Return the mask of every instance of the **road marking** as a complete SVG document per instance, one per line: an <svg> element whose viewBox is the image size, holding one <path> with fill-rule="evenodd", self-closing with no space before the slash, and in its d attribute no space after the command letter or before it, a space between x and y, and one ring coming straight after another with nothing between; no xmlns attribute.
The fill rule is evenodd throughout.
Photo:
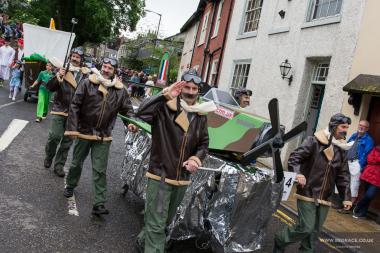
<svg viewBox="0 0 380 253"><path fill-rule="evenodd" d="M25 101L23 100L16 100L18 101L8 103L3 105L0 105L0 109L1 109L10 105L16 104L17 103Z"/></svg>
<svg viewBox="0 0 380 253"><path fill-rule="evenodd" d="M12 142L14 139L23 129L28 123L28 121L16 119L13 119L6 130L5 131L0 138L0 152L1 152L7 148Z"/></svg>
<svg viewBox="0 0 380 253"><path fill-rule="evenodd" d="M281 221L289 226L291 226L295 224L296 223L294 219L293 219L289 216L280 210L279 209L272 215L277 218ZM325 240L324 240L320 237L318 237L318 239L319 241L332 249L336 250L336 252L343 253L343 252L330 243Z"/></svg>

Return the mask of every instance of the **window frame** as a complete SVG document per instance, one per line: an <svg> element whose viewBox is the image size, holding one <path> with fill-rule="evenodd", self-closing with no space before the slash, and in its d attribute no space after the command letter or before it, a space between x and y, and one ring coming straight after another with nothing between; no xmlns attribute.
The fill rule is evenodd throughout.
<svg viewBox="0 0 380 253"><path fill-rule="evenodd" d="M247 18L247 11L249 3L250 0L246 0L244 9L242 15L241 23L238 36L238 39L244 38L257 36L257 32L259 28L259 24L261 19L263 7L264 5L264 0L251 0L254 1L261 1L260 13L260 17L259 17L256 29L251 31L244 32L246 24ZM257 7L256 9L258 9ZM252 11L254 11L253 9Z"/></svg>
<svg viewBox="0 0 380 253"><path fill-rule="evenodd" d="M246 89L248 82L250 73L252 73L251 69L252 63L251 59L243 59L239 60L234 60L233 62L233 66L231 70L232 71L229 84L229 88L232 92L233 95L235 91L236 90L241 87L245 87ZM247 77L247 81L245 85L246 86L240 86L242 85L237 86L233 84L235 73L235 69L237 65L243 65L245 64L249 65L249 67Z"/></svg>
<svg viewBox="0 0 380 253"><path fill-rule="evenodd" d="M305 21L307 23L318 22L322 20L331 19L336 19L336 18L341 16L341 14L343 6L345 0L336 0L337 1L341 1L340 8L339 12L333 15L325 16L317 18L311 18L315 15L316 3L319 0L309 0L309 6L307 10ZM321 0L324 1L329 1L329 4L331 4L331 1L335 1L333 0ZM329 10L329 8L327 11L327 15ZM329 6L330 8L330 5Z"/></svg>
<svg viewBox="0 0 380 253"><path fill-rule="evenodd" d="M213 77L213 75L217 75L218 72L217 67L218 69L219 58L215 59L214 59L211 64L212 64L211 66L210 75L209 75L207 83L210 85L215 86L217 80L215 80L215 83L212 83Z"/></svg>
<svg viewBox="0 0 380 253"><path fill-rule="evenodd" d="M205 43L206 39L207 29L209 21L210 10L203 16L202 26L201 27L201 31L199 36L198 45L199 46Z"/></svg>
<svg viewBox="0 0 380 253"><path fill-rule="evenodd" d="M218 36L219 28L220 25L222 12L224 4L224 0L222 0L219 2L217 15L216 17L214 29L213 33L212 38L214 38Z"/></svg>

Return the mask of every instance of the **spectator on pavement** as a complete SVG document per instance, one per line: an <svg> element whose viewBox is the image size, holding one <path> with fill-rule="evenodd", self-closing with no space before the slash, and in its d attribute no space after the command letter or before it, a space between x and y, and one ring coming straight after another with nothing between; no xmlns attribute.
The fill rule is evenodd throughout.
<svg viewBox="0 0 380 253"><path fill-rule="evenodd" d="M361 200L357 204L353 211L353 218L365 218L369 207L371 202L375 197L380 187L380 145L374 147L367 157L367 164L362 174L361 175L360 179L364 181L364 186L365 192Z"/></svg>
<svg viewBox="0 0 380 253"><path fill-rule="evenodd" d="M148 79L145 84L153 87L154 85L153 78L150 74L148 77ZM153 88L147 87L145 89L145 94L150 97L151 96L153 95Z"/></svg>
<svg viewBox="0 0 380 253"><path fill-rule="evenodd" d="M136 97L138 94L138 86L135 84L134 83L140 83L140 79L138 75L138 73L139 72L135 71L134 70L133 75L130 80L132 83L130 86L131 92L132 97Z"/></svg>
<svg viewBox="0 0 380 253"><path fill-rule="evenodd" d="M21 68L22 62L18 60L12 68L12 72L11 76L12 76L9 84L10 90L9 98L13 100L11 101L15 101L18 90L18 89L21 85Z"/></svg>
<svg viewBox="0 0 380 253"><path fill-rule="evenodd" d="M15 55L15 51L10 45L10 38L6 38L5 41L5 45L3 45L0 49L0 86L2 86L4 79L5 81L9 80L10 76L10 68L12 65Z"/></svg>
<svg viewBox="0 0 380 253"><path fill-rule="evenodd" d="M370 126L369 122L365 120L361 120L359 123L358 130L349 138L348 142L353 142L352 148L347 152L347 156L351 178L351 189L352 201L354 205L358 196L360 182L360 175L365 167L367 162L367 157L369 153L373 148L374 142L372 138L368 132Z"/></svg>

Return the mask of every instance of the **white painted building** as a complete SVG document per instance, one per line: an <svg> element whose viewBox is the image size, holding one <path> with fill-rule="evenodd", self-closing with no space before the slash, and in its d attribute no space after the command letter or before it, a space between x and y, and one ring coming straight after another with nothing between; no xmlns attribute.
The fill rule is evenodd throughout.
<svg viewBox="0 0 380 253"><path fill-rule="evenodd" d="M270 99L275 97L279 98L281 122L288 129L304 120L308 121L309 127L307 133L312 134L315 130L326 127L330 118L334 114L342 111L343 104L347 104L347 95L341 88L355 77L351 75L351 71L360 35L363 28L361 24L370 3L379 7L375 0L304 0L300 1L276 0L242 0L235 2L224 57L219 84L219 89L230 90L242 86L252 90L253 94L249 111L262 116L268 117L267 103ZM291 85L287 79L282 79L280 72L280 64L286 60L293 66L288 76L293 78ZM348 108L348 112L355 119L362 116L354 116ZM375 38L378 44L380 36ZM373 20L378 20L374 15ZM376 57L380 54L375 52Z"/></svg>
<svg viewBox="0 0 380 253"><path fill-rule="evenodd" d="M177 80L180 80L183 72L184 71L190 68L194 49L199 21L195 18L197 18L199 14L196 11L189 19L184 25L181 29L181 33L185 35L180 64L178 73Z"/></svg>

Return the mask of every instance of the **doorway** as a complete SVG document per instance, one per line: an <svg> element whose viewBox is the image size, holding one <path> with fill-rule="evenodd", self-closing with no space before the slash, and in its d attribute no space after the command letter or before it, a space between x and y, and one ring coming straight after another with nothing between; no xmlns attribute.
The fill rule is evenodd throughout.
<svg viewBox="0 0 380 253"><path fill-rule="evenodd" d="M324 96L327 79L329 69L329 65L328 61L323 63L319 63L315 65L312 77L310 91L309 99L306 116L306 121L308 125L306 132L306 136L310 136L314 134L318 125L319 118L322 105Z"/></svg>
<svg viewBox="0 0 380 253"><path fill-rule="evenodd" d="M380 144L380 97L374 97L374 95L371 99L368 116L368 121L370 122L370 126L369 133L372 137L374 140L375 146ZM378 192L376 196L371 203L370 208L371 211L375 213L380 214L380 192ZM379 221L380 220L380 216L378 216Z"/></svg>

